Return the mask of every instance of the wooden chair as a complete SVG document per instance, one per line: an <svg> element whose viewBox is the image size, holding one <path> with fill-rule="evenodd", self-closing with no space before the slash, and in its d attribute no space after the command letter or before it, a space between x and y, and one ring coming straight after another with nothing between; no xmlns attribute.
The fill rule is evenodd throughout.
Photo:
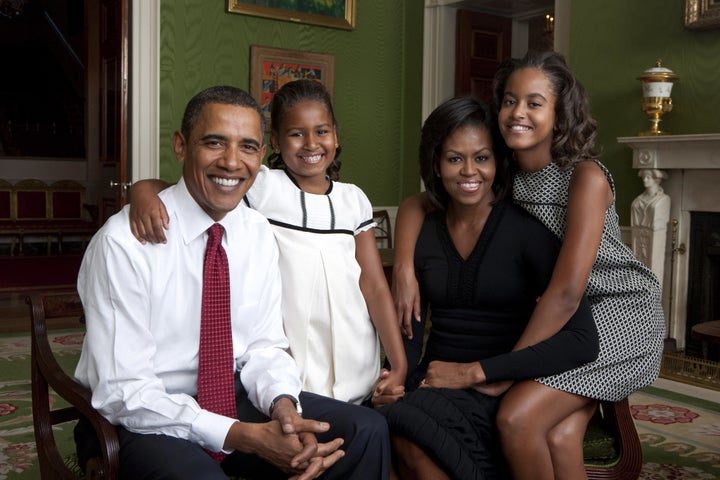
<svg viewBox="0 0 720 480"><path fill-rule="evenodd" d="M0 236L9 238L10 240L9 255L14 256L15 244L18 240L18 233L13 221L15 208L14 203L14 198L12 186L7 180L0 179Z"/></svg>
<svg viewBox="0 0 720 480"><path fill-rule="evenodd" d="M378 248L392 249L392 229L389 214L387 210L377 210L373 212L373 219L377 225L374 229L376 240L378 243Z"/></svg>
<svg viewBox="0 0 720 480"><path fill-rule="evenodd" d="M51 254L51 244L56 232L48 231L47 226L50 211L48 194L48 187L46 183L37 179L23 179L13 185L12 190L14 210L13 215L18 233L19 242L18 247L18 254L23 255L25 236L41 236L45 237L47 255Z"/></svg>
<svg viewBox="0 0 720 480"><path fill-rule="evenodd" d="M586 433L584 444L586 472L590 480L612 479L621 480L636 480L641 472L643 459L640 441L630 410L628 398L615 402L602 402ZM602 454L603 451L610 452L608 455Z"/></svg>
<svg viewBox="0 0 720 480"><path fill-rule="evenodd" d="M85 479L117 479L119 470L119 444L116 428L103 417L92 407L90 390L80 384L64 372L57 362L48 342L46 320L54 318L76 317L82 322L83 308L77 293L68 293L34 294L27 298L31 316L31 379L33 419L37 452L42 478L63 479L80 478L66 464L58 450L53 431L53 425L78 420L82 414L89 420L95 431L100 443L101 457L92 458L87 462ZM72 406L51 410L49 402L49 387Z"/></svg>
<svg viewBox="0 0 720 480"><path fill-rule="evenodd" d="M63 237L79 237L83 252L89 240L98 228L97 207L85 203L85 187L77 181L71 180L60 180L51 184L48 191L49 201L49 209L51 221L49 225L57 232L57 243L58 253L63 253Z"/></svg>

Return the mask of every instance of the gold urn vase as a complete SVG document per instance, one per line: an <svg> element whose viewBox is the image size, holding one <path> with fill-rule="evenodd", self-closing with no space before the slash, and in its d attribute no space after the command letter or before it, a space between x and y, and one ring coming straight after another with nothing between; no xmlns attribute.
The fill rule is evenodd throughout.
<svg viewBox="0 0 720 480"><path fill-rule="evenodd" d="M642 136L661 135L668 133L659 129L659 124L662 115L672 110L672 102L671 95L673 84L679 77L671 70L661 66L661 59L657 59L655 67L646 70L638 79L642 81L642 90L643 94L642 103L642 110L650 116L651 126L650 130L638 133Z"/></svg>

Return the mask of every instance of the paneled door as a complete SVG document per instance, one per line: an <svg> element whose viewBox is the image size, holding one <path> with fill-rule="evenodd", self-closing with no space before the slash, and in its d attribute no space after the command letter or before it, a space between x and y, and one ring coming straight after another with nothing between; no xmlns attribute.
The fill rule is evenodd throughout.
<svg viewBox="0 0 720 480"><path fill-rule="evenodd" d="M129 15L129 0L100 0L98 20L100 46L99 51L99 144L98 142L100 168L98 172L101 195L99 209L99 219L102 224L110 216L118 211L126 202L129 185L128 158L128 115L129 61L128 57Z"/></svg>
<svg viewBox="0 0 720 480"><path fill-rule="evenodd" d="M510 18L496 16L465 10L458 10L456 20L456 52L455 95L463 95L470 94L487 101L492 101L492 79L501 61L511 55L511 40L512 22Z"/></svg>

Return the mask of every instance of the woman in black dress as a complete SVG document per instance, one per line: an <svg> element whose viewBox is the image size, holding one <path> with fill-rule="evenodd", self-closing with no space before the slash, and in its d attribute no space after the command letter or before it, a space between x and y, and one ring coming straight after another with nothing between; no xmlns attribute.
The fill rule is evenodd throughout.
<svg viewBox="0 0 720 480"><path fill-rule="evenodd" d="M422 303L421 322L413 322L413 333L405 343L409 369L405 398L383 408L391 430L396 457L395 468L402 479L487 479L507 477L495 432L495 416L502 393L510 386L510 381L555 374L596 359L599 339L587 300L583 299L577 312L561 331L542 343L513 352L537 301L549 282L560 246L559 240L538 221L506 199L510 175L507 153L489 106L471 97L459 97L443 103L430 115L423 126L420 150L420 171L434 211L426 216L415 250L415 267ZM423 356L425 324L431 322Z"/></svg>

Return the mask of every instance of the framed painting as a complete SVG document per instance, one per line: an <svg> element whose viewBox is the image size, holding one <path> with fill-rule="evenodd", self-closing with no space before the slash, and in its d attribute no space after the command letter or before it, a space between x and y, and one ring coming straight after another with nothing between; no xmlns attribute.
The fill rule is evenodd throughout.
<svg viewBox="0 0 720 480"><path fill-rule="evenodd" d="M299 79L312 79L323 84L333 99L335 57L331 54L265 47L261 46L251 46L250 85L250 93L260 105L265 116L268 130L270 129L270 106L274 95L285 83Z"/></svg>
<svg viewBox="0 0 720 480"><path fill-rule="evenodd" d="M355 29L355 14L356 0L258 0L227 0L227 12L256 16L273 19L351 30Z"/></svg>
<svg viewBox="0 0 720 480"><path fill-rule="evenodd" d="M689 29L696 29L698 30L705 29L720 28L720 0L685 0L685 27Z"/></svg>

